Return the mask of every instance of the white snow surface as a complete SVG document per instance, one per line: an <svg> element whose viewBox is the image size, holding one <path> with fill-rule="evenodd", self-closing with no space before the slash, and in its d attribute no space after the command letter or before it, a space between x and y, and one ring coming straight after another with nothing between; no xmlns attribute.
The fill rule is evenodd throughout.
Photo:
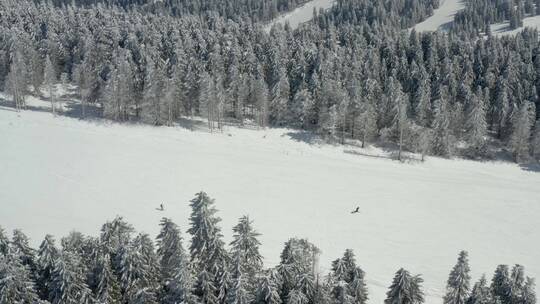
<svg viewBox="0 0 540 304"><path fill-rule="evenodd" d="M442 0L440 4L439 8L434 10L434 14L422 22L415 25L414 28L417 32L429 31L446 30L451 24L454 20L454 17L456 13L465 8L465 1L461 0Z"/></svg>
<svg viewBox="0 0 540 304"><path fill-rule="evenodd" d="M336 0L312 0L308 2L290 12L285 13L271 21L270 23L266 25L265 29L268 33L274 24L280 23L284 25L288 21L292 29L296 28L301 24L306 22L312 19L313 15L313 9L316 9L318 13L321 8L325 10L331 8L335 1Z"/></svg>
<svg viewBox="0 0 540 304"><path fill-rule="evenodd" d="M504 22L490 25L491 33L496 36L515 35L520 32L527 27L531 28L540 29L540 15L535 16L527 17L523 19L523 26L513 30L511 30L509 26L509 22Z"/></svg>
<svg viewBox="0 0 540 304"><path fill-rule="evenodd" d="M180 127L157 127L113 123L101 120L87 121L36 111L15 112L12 108L0 107L0 223L7 231L18 227L31 237L33 246L37 246L48 232L59 238L74 230L96 237L102 224L118 215L124 216L137 230L157 236L160 217L170 217L186 232L190 210L188 202L202 189L215 199L226 241L231 241L231 230L240 216L249 215L260 233L266 266L277 265L284 242L290 237L306 237L322 250L320 261L321 271L327 273L331 260L339 258L347 247L353 249L362 268L366 271L371 303L382 303L395 271L401 267L423 275L428 304L441 303L448 274L456 261L459 249L469 250L473 281L485 272L489 278L498 264L525 264L527 275L540 278L540 186L540 172L525 170L514 164L430 158L425 162L400 163L384 157L385 153L377 148L361 149L355 146L338 146L299 140L312 138L299 131L284 129L253 130L228 127L223 134L193 131ZM357 206L361 207L358 215L349 212ZM164 203L164 213L154 209Z"/></svg>

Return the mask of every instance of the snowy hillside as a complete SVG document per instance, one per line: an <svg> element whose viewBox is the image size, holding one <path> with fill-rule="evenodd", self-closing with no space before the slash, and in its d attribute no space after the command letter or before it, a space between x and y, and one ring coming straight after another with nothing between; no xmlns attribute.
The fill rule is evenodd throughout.
<svg viewBox="0 0 540 304"><path fill-rule="evenodd" d="M188 201L202 188L216 199L226 238L230 240L232 227L241 215L249 214L262 234L262 250L267 267L276 264L284 242L291 236L306 237L320 247L322 272L347 248L354 249L360 264L367 274L371 303L382 303L394 273L400 266L424 275L428 304L440 303L448 273L455 262L459 249L469 250L474 281L484 272L490 277L498 263L525 265L528 276L540 277L539 243L540 235L540 172L507 163L488 163L430 158L424 163L399 163L383 157L364 156L360 153L382 154L375 149L362 150L356 147L323 145L307 134L287 129L255 130L228 128L221 135L181 128L122 125L98 120L89 122L61 116L55 118L46 111L15 112L10 108L0 107L0 160L0 223L5 229L21 228L30 236L35 246L48 232L60 237L74 229L96 236L102 223L121 214L138 229L156 235L161 216L171 217L186 231L189 213ZM349 211L360 205L360 214L351 215ZM154 210L161 203L165 205L165 213ZM39 106L39 100L34 100L32 105Z"/></svg>
<svg viewBox="0 0 540 304"><path fill-rule="evenodd" d="M491 31L493 35L497 36L514 35L520 32L527 27L538 29L540 28L540 15L536 15L538 16L527 17L523 19L523 27L518 28L513 30L511 30L509 26L509 22L506 22L494 24L491 25Z"/></svg>
<svg viewBox="0 0 540 304"><path fill-rule="evenodd" d="M317 12L321 9L327 9L331 7L335 1L333 0L312 0L290 12L286 13L275 19L265 27L265 31L270 31L271 27L275 24L280 23L284 25L287 21L294 30L299 25L312 19L313 15L313 10L316 8Z"/></svg>
<svg viewBox="0 0 540 304"><path fill-rule="evenodd" d="M465 7L465 2L461 0L442 0L439 8L435 10L433 15L422 22L418 23L414 28L417 32L426 31L431 31L444 30L452 23L454 19L454 15Z"/></svg>

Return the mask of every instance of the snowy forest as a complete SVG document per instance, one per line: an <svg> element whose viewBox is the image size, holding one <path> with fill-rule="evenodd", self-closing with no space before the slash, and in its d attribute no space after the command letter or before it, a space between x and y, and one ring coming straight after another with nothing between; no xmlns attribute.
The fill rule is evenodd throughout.
<svg viewBox="0 0 540 304"><path fill-rule="evenodd" d="M320 274L318 266L319 249L307 240L292 238L285 242L278 265L271 268L263 268L263 258L259 252L259 234L249 216L242 216L232 230L233 238L227 249L225 244L214 200L203 192L198 192L190 203L192 210L189 218L188 245L184 249L184 239L178 226L168 218L162 218L155 243L148 234L136 234L134 228L120 216L104 224L98 237L86 236L78 232L72 232L61 240L58 248L52 235L47 235L37 250L30 247L28 238L21 230L14 230L11 240L0 228L0 304L31 303L71 304L100 303L150 304L154 303L219 304L365 304L369 298L366 282L366 275L357 262L353 250L345 250L343 256L333 261L328 274ZM523 265L498 265L489 284L484 275L472 287L467 251L460 251L456 264L449 273L444 304L535 304L534 279L526 276ZM423 278L402 268L397 271L388 288L385 304L416 304L424 302Z"/></svg>
<svg viewBox="0 0 540 304"><path fill-rule="evenodd" d="M80 116L84 118L93 113L117 121L137 121L157 125L172 125L181 117L201 116L207 119L210 130L222 130L224 123L254 123L261 127L282 126L308 130L342 143L350 139L361 141L362 146L371 143L389 143L402 150L447 157L456 156L478 159L495 158L498 151L505 151L519 162L540 159L540 104L537 91L540 87L540 42L536 31L526 30L515 37L497 38L489 35L481 39L469 31L418 33L405 29L430 15L439 2L430 0L406 0L386 2L367 0L340 0L328 11L314 12L314 20L295 29L277 24L267 34L261 24L249 18L230 19L226 9L197 14L202 8L182 2L191 8L177 14L167 10L134 10L135 2L111 1L57 3L1 0L0 7L0 87L13 96L13 105L20 109L25 108L25 95L49 93L54 112L54 93L51 85L60 81L77 85L81 102ZM265 10L245 8L246 15L253 10L265 15ZM173 1L160 3L170 8ZM226 1L232 4L243 1Z"/></svg>

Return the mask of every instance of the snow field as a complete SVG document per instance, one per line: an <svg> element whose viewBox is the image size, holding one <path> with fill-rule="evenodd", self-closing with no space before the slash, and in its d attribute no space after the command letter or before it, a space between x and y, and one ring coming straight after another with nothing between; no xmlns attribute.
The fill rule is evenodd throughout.
<svg viewBox="0 0 540 304"><path fill-rule="evenodd" d="M157 236L160 217L171 217L186 233L190 211L188 201L201 189L215 199L226 241L231 241L231 230L241 215L248 214L259 232L266 266L277 265L284 242L291 236L306 237L321 249L320 266L323 273L327 273L331 261L341 256L346 248L354 249L359 264L366 272L371 303L382 303L395 271L401 267L423 275L427 304L441 303L447 276L456 261L459 249L469 250L473 282L484 272L490 278L497 265L518 263L526 266L526 274L540 279L540 186L540 172L527 171L514 164L430 158L424 163L400 163L383 157L384 153L377 148L361 149L355 146L337 146L306 142L310 137L299 131L284 129L252 130L229 127L222 133L192 131L179 127L157 127L113 123L100 120L86 121L34 111L15 112L10 108L0 107L0 223L7 231L18 227L32 238L32 245L37 246L48 232L60 239L74 229L96 237L102 224L120 214L138 230ZM360 214L351 215L349 211L360 205ZM166 212L155 211L161 202L165 204ZM357 153L363 153L382 157L366 157ZM183 233L186 247L189 236Z"/></svg>

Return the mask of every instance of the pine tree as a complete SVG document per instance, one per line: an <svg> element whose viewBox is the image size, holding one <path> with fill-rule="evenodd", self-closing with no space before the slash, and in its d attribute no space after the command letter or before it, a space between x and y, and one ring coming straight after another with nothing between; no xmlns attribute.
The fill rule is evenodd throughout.
<svg viewBox="0 0 540 304"><path fill-rule="evenodd" d="M484 274L480 279L474 286L468 299L467 300L466 304L490 304L492 300L489 286L487 286L487 281Z"/></svg>
<svg viewBox="0 0 540 304"><path fill-rule="evenodd" d="M363 270L358 267L355 270L352 282L349 285L350 293L354 300L353 303L356 304L364 304L369 300L367 287L365 281L365 274Z"/></svg>
<svg viewBox="0 0 540 304"><path fill-rule="evenodd" d="M306 304L308 303L308 299L305 294L303 294L300 290L294 289L289 292L287 302L289 304Z"/></svg>
<svg viewBox="0 0 540 304"><path fill-rule="evenodd" d="M422 280L419 275L415 276L410 275L409 272L402 268L397 271L392 284L389 289L390 289L387 293L387 299L385 300L385 304L415 304L424 302L424 296L421 287Z"/></svg>
<svg viewBox="0 0 540 304"><path fill-rule="evenodd" d="M217 304L218 300L216 296L216 289L212 275L207 272L204 268L199 274L195 290L195 293L199 298L200 303L207 304Z"/></svg>
<svg viewBox="0 0 540 304"><path fill-rule="evenodd" d="M289 84L285 69L281 67L278 74L278 81L274 85L271 91L271 99L269 107L270 119L271 122L276 125L281 125L285 123L285 121L289 99L290 92Z"/></svg>
<svg viewBox="0 0 540 304"><path fill-rule="evenodd" d="M241 251L237 251L239 252L235 252L234 259L232 263L233 267L232 274L231 287L229 291L226 303L229 304L248 304L252 302L252 294L249 290L250 286L248 280L247 275L244 274L244 270L242 269L243 255Z"/></svg>
<svg viewBox="0 0 540 304"><path fill-rule="evenodd" d="M526 304L536 304L535 284L535 280L533 278L527 277L524 285L523 290L521 301L521 303Z"/></svg>
<svg viewBox="0 0 540 304"><path fill-rule="evenodd" d="M9 72L7 76L6 86L7 90L13 97L17 111L19 111L24 108L26 108L25 96L27 95L27 68L25 59L21 50L17 49L21 46L16 46L16 50L11 55L11 61L12 61Z"/></svg>
<svg viewBox="0 0 540 304"><path fill-rule="evenodd" d="M143 288L148 288L149 290L153 287L151 282L152 276L151 272L151 267L143 257L142 253L135 243L134 243L121 247L117 257L118 273L119 281L123 299L126 303L134 300L138 291Z"/></svg>
<svg viewBox="0 0 540 304"><path fill-rule="evenodd" d="M435 103L434 117L432 126L434 131L433 134L433 151L436 155L445 156L449 156L451 152L450 137L450 112L448 106L447 93L446 88L440 88L440 97Z"/></svg>
<svg viewBox="0 0 540 304"><path fill-rule="evenodd" d="M13 253L21 259L21 263L29 268L32 277L33 279L37 269L36 262L36 253L34 249L30 247L29 242L29 238L20 230L17 229L13 231L13 235L11 243L11 249Z"/></svg>
<svg viewBox="0 0 540 304"><path fill-rule="evenodd" d="M63 252L56 261L54 269L51 275L52 281L51 279L49 299L52 304L80 304L91 303L91 292L85 282L85 276L82 270L79 257L69 252Z"/></svg>
<svg viewBox="0 0 540 304"><path fill-rule="evenodd" d="M191 272L187 257L183 248L181 235L178 226L169 219L163 218L160 224L161 230L157 238L157 252L160 264L162 282L164 286L162 298L163 303L168 304L172 304L181 302L188 303L194 303L191 299L191 294L194 282L191 276Z"/></svg>
<svg viewBox="0 0 540 304"><path fill-rule="evenodd" d="M261 272L263 264L261 255L259 251L260 242L257 238L261 235L253 229L252 224L253 223L248 216L244 216L239 219L239 223L233 227L233 240L231 243L231 256L236 258L239 267L237 270L241 272L247 282L248 293L254 293L256 286L256 281L257 275Z"/></svg>
<svg viewBox="0 0 540 304"><path fill-rule="evenodd" d="M486 112L483 98L478 94L474 94L471 101L472 105L468 113L465 125L466 127L466 132L467 142L469 146L469 150L472 156L485 156L487 152L487 143L486 139L487 135L487 131Z"/></svg>
<svg viewBox="0 0 540 304"><path fill-rule="evenodd" d="M260 304L281 304L282 302L279 293L279 281L277 278L277 274L271 271L271 272L263 277L259 284L257 289L255 303Z"/></svg>
<svg viewBox="0 0 540 304"><path fill-rule="evenodd" d="M58 251L56 247L54 238L50 235L46 235L44 239L39 248L37 256L37 268L38 272L37 281L37 288L39 292L41 298L47 298L50 293L49 285L51 281L51 276L54 269L54 265L55 261L58 257Z"/></svg>
<svg viewBox="0 0 540 304"><path fill-rule="evenodd" d="M532 155L536 160L540 160L540 119L538 119L535 124L534 133L532 143ZM1 244L1 240L0 242Z"/></svg>
<svg viewBox="0 0 540 304"><path fill-rule="evenodd" d="M54 86L56 82L56 73L54 69L54 67L49 57L49 55L47 55L45 62L44 77L44 81L48 91L49 97L51 104L51 110L54 116L55 114L56 116L56 107L55 103L56 99L56 94Z"/></svg>
<svg viewBox="0 0 540 304"><path fill-rule="evenodd" d="M449 276L447 284L447 291L444 300L444 304L465 304L466 301L469 295L470 285L470 269L468 263L468 253L465 251L460 251L459 256L457 263L452 270Z"/></svg>
<svg viewBox="0 0 540 304"><path fill-rule="evenodd" d="M534 104L530 102L523 102L512 122L512 133L510 138L509 145L513 155L516 162L520 162L526 160L530 155L530 144L531 130L534 122L535 112Z"/></svg>
<svg viewBox="0 0 540 304"><path fill-rule="evenodd" d="M113 273L110 261L110 256L105 253L98 255L92 273L91 288L95 298L99 303L120 304L121 302L121 292L117 277Z"/></svg>
<svg viewBox="0 0 540 304"><path fill-rule="evenodd" d="M102 243L105 252L110 254L113 261L120 248L127 246L131 240L131 235L134 231L134 228L121 217L117 217L112 221L108 222L103 225L101 229L100 242Z"/></svg>
<svg viewBox="0 0 540 304"><path fill-rule="evenodd" d="M191 202L192 212L190 218L190 227L188 231L192 236L190 247L191 260L196 274L199 273L198 280L198 296L202 299L210 301L218 300L205 293L219 289L215 284L219 279L220 275L227 266L228 258L227 254L224 248L224 243L222 239L221 229L218 225L221 219L216 216L217 211L214 206L214 201L205 192L199 192ZM210 287L206 284L214 284Z"/></svg>
<svg viewBox="0 0 540 304"><path fill-rule="evenodd" d="M7 235L6 235L4 230L0 225L0 256L6 256L9 252L10 251L9 244L9 239Z"/></svg>
<svg viewBox="0 0 540 304"><path fill-rule="evenodd" d="M28 268L21 263L21 259L16 254L8 253L5 255L0 255L0 304L11 304L15 303L28 304L38 303L38 296Z"/></svg>
<svg viewBox="0 0 540 304"><path fill-rule="evenodd" d="M491 283L491 289L494 299L500 301L501 304L511 304L511 284L509 275L508 266L506 265L499 265L496 270Z"/></svg>
<svg viewBox="0 0 540 304"><path fill-rule="evenodd" d="M144 84L144 89L143 93L144 97L142 116L143 121L155 125L162 125L166 123L167 119L167 106L164 97L167 82L165 69L166 69L167 62L165 62L160 58L154 61L152 58L147 58L146 72Z"/></svg>

